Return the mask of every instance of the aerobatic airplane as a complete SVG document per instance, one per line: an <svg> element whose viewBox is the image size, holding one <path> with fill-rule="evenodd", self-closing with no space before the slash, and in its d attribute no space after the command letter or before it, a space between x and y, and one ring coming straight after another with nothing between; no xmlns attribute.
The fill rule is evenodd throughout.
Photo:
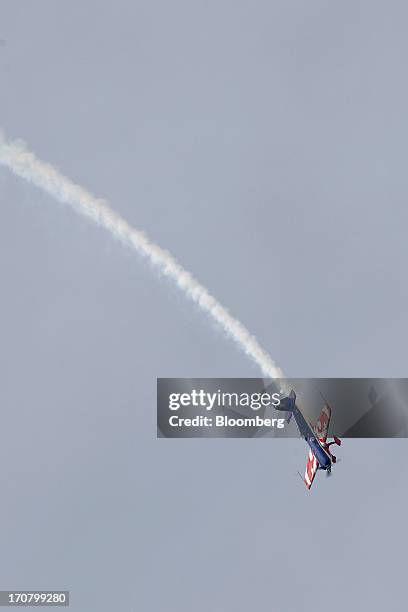
<svg viewBox="0 0 408 612"><path fill-rule="evenodd" d="M307 488L310 489L318 469L325 470L328 476L331 472L332 464L336 463L336 457L330 452L330 446L334 444L341 446L341 440L334 435L332 443L327 441L328 435L328 431L331 415L331 409L326 401L315 426L313 426L304 416L296 404L296 393L292 390L289 395L281 400L280 405L275 408L289 413L287 420L288 424L293 414L301 436L302 436L310 446L305 473L303 480Z"/></svg>

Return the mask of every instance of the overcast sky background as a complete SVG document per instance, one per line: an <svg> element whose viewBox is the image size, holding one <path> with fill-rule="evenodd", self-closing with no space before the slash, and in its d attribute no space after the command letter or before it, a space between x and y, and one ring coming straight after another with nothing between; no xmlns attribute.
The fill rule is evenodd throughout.
<svg viewBox="0 0 408 612"><path fill-rule="evenodd" d="M2 0L0 14L0 124L10 138L22 138L42 158L113 205L129 221L169 250L256 335L288 376L406 376L408 174L406 170L408 88L406 79L408 6L403 1L195 1L37 2L24 4ZM41 192L0 169L0 269L1 278L0 357L0 543L0 589L70 589L72 610L170 612L310 611L332 609L401 610L405 595L406 536L403 530L407 502L406 441L347 441L337 454L343 458L330 480L319 474L315 489L308 495L295 472L305 466L306 446L299 440L156 440L155 390L157 376L197 377L260 376L258 369L172 286L106 234Z"/></svg>

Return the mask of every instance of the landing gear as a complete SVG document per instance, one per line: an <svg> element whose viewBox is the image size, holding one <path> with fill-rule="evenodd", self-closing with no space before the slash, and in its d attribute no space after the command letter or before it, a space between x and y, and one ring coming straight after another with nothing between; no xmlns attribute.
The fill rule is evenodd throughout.
<svg viewBox="0 0 408 612"><path fill-rule="evenodd" d="M339 438L335 437L334 436L334 440L326 444L327 448L328 449L331 445L335 444L339 446L341 445L341 440Z"/></svg>

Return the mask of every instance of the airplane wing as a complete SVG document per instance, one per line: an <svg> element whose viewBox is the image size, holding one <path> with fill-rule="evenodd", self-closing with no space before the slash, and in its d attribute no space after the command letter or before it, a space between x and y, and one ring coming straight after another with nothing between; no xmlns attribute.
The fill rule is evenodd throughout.
<svg viewBox="0 0 408 612"><path fill-rule="evenodd" d="M323 408L318 419L315 427L315 431L321 443L325 443L327 438L328 432L331 416L331 410L330 406L326 403Z"/></svg>
<svg viewBox="0 0 408 612"><path fill-rule="evenodd" d="M308 458L305 472L304 481L308 489L310 489L312 485L315 476L318 468L318 462L316 458L311 449L310 449L308 454Z"/></svg>

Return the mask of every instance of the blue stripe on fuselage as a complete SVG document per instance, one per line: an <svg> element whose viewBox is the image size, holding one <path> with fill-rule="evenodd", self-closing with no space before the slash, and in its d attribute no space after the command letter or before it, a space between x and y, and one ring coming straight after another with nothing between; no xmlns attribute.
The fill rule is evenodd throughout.
<svg viewBox="0 0 408 612"><path fill-rule="evenodd" d="M327 454L316 439L317 438L306 438L306 440L317 460L321 467L325 470L331 466L331 461Z"/></svg>
<svg viewBox="0 0 408 612"><path fill-rule="evenodd" d="M293 415L295 419L301 435L307 442L321 467L325 470L331 466L331 459L321 446L312 428L296 405L293 409Z"/></svg>
<svg viewBox="0 0 408 612"><path fill-rule="evenodd" d="M314 431L308 422L307 422L302 413L296 405L292 411L300 433L303 437L307 438L311 437L315 437Z"/></svg>

